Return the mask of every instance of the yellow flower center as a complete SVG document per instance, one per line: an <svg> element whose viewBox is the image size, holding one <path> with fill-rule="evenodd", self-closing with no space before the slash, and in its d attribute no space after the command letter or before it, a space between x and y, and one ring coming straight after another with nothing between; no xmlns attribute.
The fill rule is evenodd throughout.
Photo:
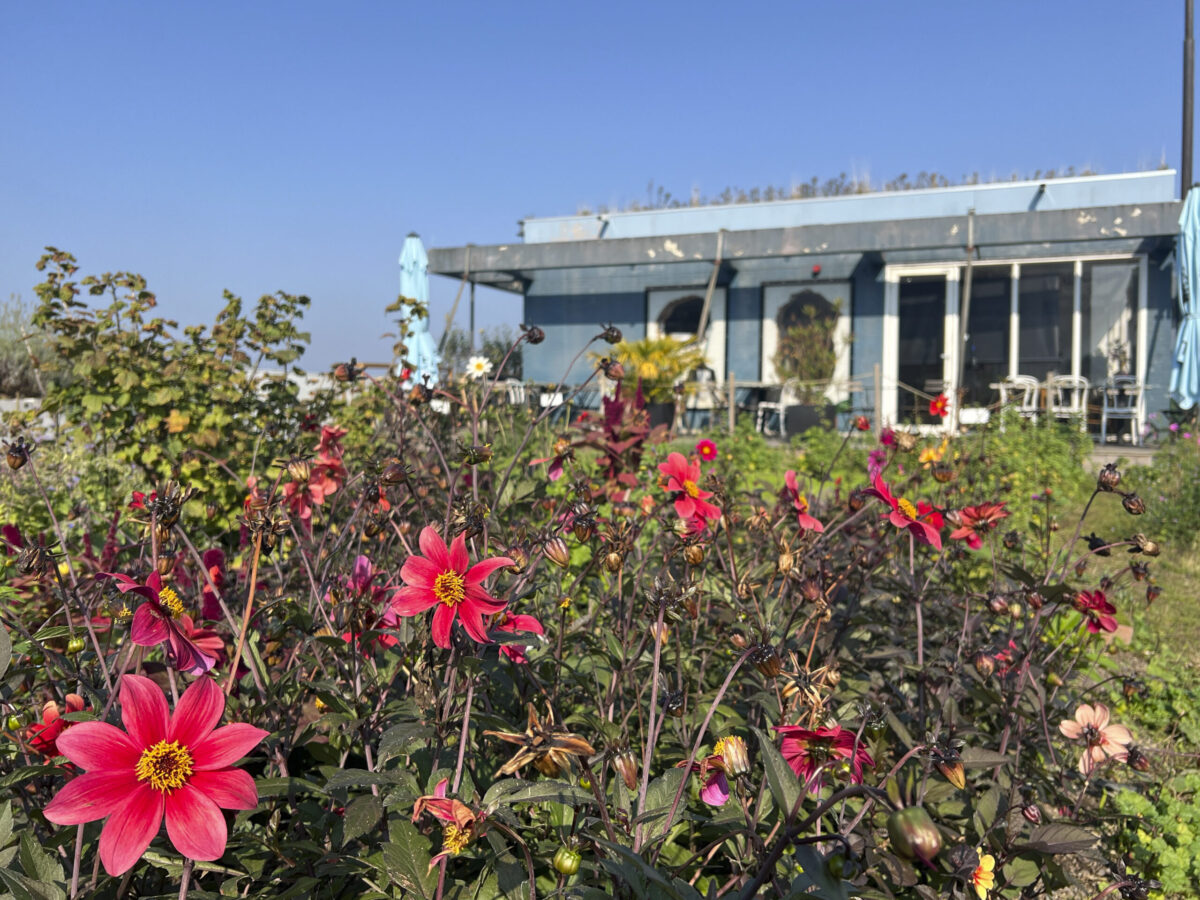
<svg viewBox="0 0 1200 900"><path fill-rule="evenodd" d="M452 607L462 602L465 596L463 576L456 572L446 571L437 576L434 583L433 591L438 600L444 604Z"/></svg>
<svg viewBox="0 0 1200 900"><path fill-rule="evenodd" d="M795 504L799 512L806 515L809 509L809 504L806 497L802 496L797 496Z"/></svg>
<svg viewBox="0 0 1200 900"><path fill-rule="evenodd" d="M133 615L128 605L123 605L121 609L115 614L115 618L121 620L129 618Z"/></svg>
<svg viewBox="0 0 1200 900"><path fill-rule="evenodd" d="M178 618L183 615L184 611L183 603L171 587L162 587L159 592L159 601L169 612L172 618Z"/></svg>
<svg viewBox="0 0 1200 900"><path fill-rule="evenodd" d="M690 497L694 499L698 497L699 489L696 483L690 480L684 480L683 483L684 492Z"/></svg>
<svg viewBox="0 0 1200 900"><path fill-rule="evenodd" d="M456 855L460 853L470 843L470 833L453 824L449 824L444 828L443 835L443 851Z"/></svg>
<svg viewBox="0 0 1200 900"><path fill-rule="evenodd" d="M135 768L135 772L138 781L149 781L151 788L163 792L175 790L185 785L193 771L193 759L188 749L175 742L169 743L163 740L144 750Z"/></svg>
<svg viewBox="0 0 1200 900"><path fill-rule="evenodd" d="M917 520L918 516L917 510L911 502L904 498L897 499L897 505L900 511L907 517L912 520Z"/></svg>
<svg viewBox="0 0 1200 900"><path fill-rule="evenodd" d="M715 744L711 755L716 756L724 756L727 739L725 738L721 738Z"/></svg>

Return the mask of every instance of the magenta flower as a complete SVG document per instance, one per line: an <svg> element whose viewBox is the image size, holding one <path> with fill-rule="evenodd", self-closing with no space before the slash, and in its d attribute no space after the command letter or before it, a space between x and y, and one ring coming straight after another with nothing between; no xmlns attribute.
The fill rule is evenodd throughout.
<svg viewBox="0 0 1200 900"><path fill-rule="evenodd" d="M667 478L666 489L676 494L674 504L677 514L686 521L697 517L703 520L718 520L721 515L721 509L705 501L713 495L709 492L701 490L698 485L701 471L699 461L689 462L680 452L673 452L668 457L667 461L659 465L660 472Z"/></svg>
<svg viewBox="0 0 1200 900"><path fill-rule="evenodd" d="M799 524L802 529L811 530L819 533L824 531L824 526L814 517L809 514L809 505L806 497L799 490L795 471L789 469L785 474L786 489L785 494L791 501L796 511Z"/></svg>
<svg viewBox="0 0 1200 900"><path fill-rule="evenodd" d="M940 550L942 546L940 531L943 524L943 516L922 500L915 506L907 499L894 497L886 484L878 474L873 480L873 488L867 489L864 493L882 500L891 507L891 511L886 517L896 527L908 530L918 541Z"/></svg>
<svg viewBox="0 0 1200 900"><path fill-rule="evenodd" d="M149 678L125 674L120 685L121 714L127 733L106 722L80 722L57 737L59 752L87 772L63 785L44 812L46 818L57 825L78 825L109 817L100 835L99 856L107 872L115 877L125 873L141 858L160 829L165 814L168 839L183 856L196 860L216 860L224 854L227 841L226 821L221 809L254 809L259 801L252 776L231 766L263 740L269 732L243 723L215 728L225 709L225 698L214 680L203 675L191 684L180 699L173 717L161 689Z"/></svg>
<svg viewBox="0 0 1200 900"><path fill-rule="evenodd" d="M496 630L508 633L527 633L539 635L544 635L544 629L539 620L532 616L520 614L515 615L506 610L502 613L500 618L493 626ZM516 644L502 644L499 652L517 664L525 664L529 661L525 655L526 645Z"/></svg>
<svg viewBox="0 0 1200 900"><path fill-rule="evenodd" d="M391 609L398 616L411 616L420 614L435 606L432 625L432 637L437 646L448 649L453 622L457 616L470 637L480 643L490 643L483 617L501 612L507 604L487 594L482 583L496 569L515 564L509 557L495 557L483 560L471 567L462 533L456 537L449 548L436 530L427 525L420 534L419 545L424 557L412 556L405 562L400 573L405 585L391 599Z"/></svg>
<svg viewBox="0 0 1200 900"><path fill-rule="evenodd" d="M1086 617L1088 632L1095 634L1102 630L1111 633L1117 630L1118 624L1115 618L1116 609L1114 605L1108 601L1104 593L1098 590L1091 593L1083 591L1076 596L1072 606Z"/></svg>
<svg viewBox="0 0 1200 900"><path fill-rule="evenodd" d="M718 457L718 450L714 442L706 439L700 441L696 446L696 451L702 460L709 462Z"/></svg>
<svg viewBox="0 0 1200 900"><path fill-rule="evenodd" d="M159 572L153 571L144 584L120 573L100 573L99 578L113 578L117 583L117 588L123 593L135 593L147 599L134 613L130 630L131 641L140 646L155 646L163 643L170 666L180 671L195 675L204 674L216 664L216 658L190 639L177 621L185 615L183 603L173 589L163 585Z"/></svg>
<svg viewBox="0 0 1200 900"><path fill-rule="evenodd" d="M830 728L823 727L812 731L795 725L775 726L775 731L782 735L781 752L785 760L811 793L819 793L823 783L823 770L832 759L841 759L849 762L852 783L862 784L864 766L874 767L874 761L863 744L858 741L855 733L836 725Z"/></svg>

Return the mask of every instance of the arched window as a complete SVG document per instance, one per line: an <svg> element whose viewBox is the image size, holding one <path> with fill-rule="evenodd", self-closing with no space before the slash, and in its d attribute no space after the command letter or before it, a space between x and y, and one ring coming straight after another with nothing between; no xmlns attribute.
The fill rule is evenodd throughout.
<svg viewBox="0 0 1200 900"><path fill-rule="evenodd" d="M694 336L699 328L704 302L702 297L696 296L689 296L672 301L663 310L658 319L661 332L666 335L679 336Z"/></svg>
<svg viewBox="0 0 1200 900"><path fill-rule="evenodd" d="M819 320L837 320L838 312L830 301L823 296L811 290L806 290L791 295L788 300L780 309L776 318L779 334L784 336L789 329L795 326L808 326ZM832 331L830 330L828 341L831 350L833 345Z"/></svg>

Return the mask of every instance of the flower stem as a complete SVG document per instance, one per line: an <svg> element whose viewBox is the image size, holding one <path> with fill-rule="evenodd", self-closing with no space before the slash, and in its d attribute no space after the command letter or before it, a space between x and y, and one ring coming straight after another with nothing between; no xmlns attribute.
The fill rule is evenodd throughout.
<svg viewBox="0 0 1200 900"><path fill-rule="evenodd" d="M225 689L226 696L230 695L237 676L237 671L244 647L252 613L262 541L262 536L261 532L255 535L255 542L247 600L245 608L235 653L230 666L229 675Z"/></svg>
<svg viewBox="0 0 1200 900"><path fill-rule="evenodd" d="M194 863L191 859L185 857L181 877L179 895L178 893L179 900L185 900L189 889L192 871Z"/></svg>

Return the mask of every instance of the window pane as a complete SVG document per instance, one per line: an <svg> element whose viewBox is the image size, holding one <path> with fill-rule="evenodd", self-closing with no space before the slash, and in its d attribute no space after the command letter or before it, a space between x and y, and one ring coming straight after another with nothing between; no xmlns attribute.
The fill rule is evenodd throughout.
<svg viewBox="0 0 1200 900"><path fill-rule="evenodd" d="M1135 373L1134 358L1138 280L1138 264L1134 261L1085 263L1084 280L1091 301L1084 308L1083 347L1084 356L1082 374L1093 383L1103 383L1110 375Z"/></svg>
<svg viewBox="0 0 1200 900"><path fill-rule="evenodd" d="M929 393L938 393L942 390L946 282L944 276L902 278L899 287L899 380L904 384ZM898 409L901 421L931 422L926 401L920 401L908 390L900 389Z"/></svg>
<svg viewBox="0 0 1200 900"><path fill-rule="evenodd" d="M1011 298L1011 273L1009 267L975 268L972 274L971 298L963 366L964 405L986 405L991 402L994 392L988 385L998 382L1008 373L1009 320Z"/></svg>
<svg viewBox="0 0 1200 900"><path fill-rule="evenodd" d="M1029 375L1043 381L1051 371L1061 374L1069 374L1071 370L1071 326L1074 284L1073 263L1022 266L1019 284L1019 374Z"/></svg>

